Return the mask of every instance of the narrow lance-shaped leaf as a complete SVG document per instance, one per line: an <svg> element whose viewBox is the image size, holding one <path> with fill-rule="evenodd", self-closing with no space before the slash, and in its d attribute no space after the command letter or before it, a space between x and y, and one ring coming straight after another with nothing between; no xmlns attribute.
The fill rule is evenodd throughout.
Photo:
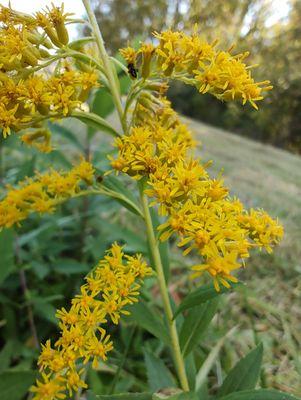
<svg viewBox="0 0 301 400"><path fill-rule="evenodd" d="M202 336L209 325L212 319L216 312L218 305L218 298L215 298L210 301L205 302L199 306L194 307L190 309L188 314L186 317L180 333L180 343L183 355L186 356L190 353L199 342Z"/></svg>
<svg viewBox="0 0 301 400"><path fill-rule="evenodd" d="M150 393L127 393L112 395L96 395L94 394L90 391L88 395L88 400L152 400L152 394Z"/></svg>
<svg viewBox="0 0 301 400"><path fill-rule="evenodd" d="M28 391L29 387L33 384L35 377L35 373L31 371L15 371L11 370L0 373L0 400L21 400Z"/></svg>
<svg viewBox="0 0 301 400"><path fill-rule="evenodd" d="M142 213L135 197L130 190L128 190L124 184L118 179L112 176L106 176L100 186L105 188L105 194L113 198L130 211L138 215L142 216Z"/></svg>
<svg viewBox="0 0 301 400"><path fill-rule="evenodd" d="M111 95L107 89L103 88L99 88L96 92L93 99L91 107L91 111L99 116L103 118L105 118L113 112L114 108L114 103Z"/></svg>
<svg viewBox="0 0 301 400"><path fill-rule="evenodd" d="M131 315L127 318L133 320L136 324L152 334L156 337L163 341L165 344L169 344L169 337L168 332L165 326L162 321L159 317L155 312L147 303L142 300L138 301L140 302L131 306Z"/></svg>
<svg viewBox="0 0 301 400"><path fill-rule="evenodd" d="M170 394L169 396L168 391L164 391L163 393L155 393L152 398L152 400L199 400L199 398L197 394L193 392L184 392L177 390L176 391L180 393L178 393ZM172 389L169 391L172 392Z"/></svg>
<svg viewBox="0 0 301 400"><path fill-rule="evenodd" d="M260 373L260 369L262 361L263 351L263 347L261 343L257 347L250 352L236 364L232 370L230 371L218 392L218 397L224 396L230 393L244 390L253 389L255 388Z"/></svg>
<svg viewBox="0 0 301 400"><path fill-rule="evenodd" d="M257 390L250 390L232 393L224 397L218 399L221 400L301 400L301 399L291 395L287 393L284 393L279 391L264 389L261 389Z"/></svg>
<svg viewBox="0 0 301 400"><path fill-rule="evenodd" d="M209 300L231 291L232 290L221 286L221 289L218 293L215 289L212 283L208 284L200 287L188 294L180 304L175 312L174 317L175 318L182 312L186 310L199 305ZM232 289L233 289L241 285L241 282L236 284L232 284Z"/></svg>
<svg viewBox="0 0 301 400"><path fill-rule="evenodd" d="M84 123L93 128L104 132L110 134L110 135L115 137L120 135L107 121L96 114L95 113L91 113L80 111L73 111L71 115L72 116L80 120Z"/></svg>
<svg viewBox="0 0 301 400"><path fill-rule="evenodd" d="M7 276L14 270L14 262L13 239L13 230L11 229L5 229L1 231L0 232L0 284L4 281Z"/></svg>
<svg viewBox="0 0 301 400"><path fill-rule="evenodd" d="M54 123L48 122L48 125L52 133L59 134L57 135L62 136L67 139L73 144L80 150L83 151L83 147L75 133L65 125L60 125L56 123Z"/></svg>
<svg viewBox="0 0 301 400"><path fill-rule="evenodd" d="M171 373L165 365L163 361L149 352L144 350L144 355L147 374L149 386L152 391L156 391L160 389L175 387L175 381Z"/></svg>

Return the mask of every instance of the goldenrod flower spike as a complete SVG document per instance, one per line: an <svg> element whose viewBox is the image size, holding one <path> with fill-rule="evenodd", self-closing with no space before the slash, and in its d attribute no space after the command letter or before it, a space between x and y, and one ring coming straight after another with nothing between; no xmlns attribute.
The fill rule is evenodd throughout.
<svg viewBox="0 0 301 400"><path fill-rule="evenodd" d="M117 325L122 314L126 315L130 314L125 307L138 301L139 291L144 278L152 274L152 270L146 263L139 254L132 256L125 255L121 247L115 242L86 279L86 283L81 288L80 293L72 301L72 306L68 311L64 308L58 310L56 315L59 320L60 336L52 348L50 340L45 341L38 362L41 373L41 377L31 389L34 394L33 400L55 400L70 397L81 388L88 388L83 379L83 369L81 365L91 362L93 368L97 369L100 360L106 361L107 355L113 348L113 343L104 326L110 320Z"/></svg>
<svg viewBox="0 0 301 400"><path fill-rule="evenodd" d="M139 118L140 109L136 110L136 126L132 127L128 135L116 140L116 146L119 150L117 159L110 158L112 167L118 172L122 171L137 180L147 178L148 186L143 192L152 199L151 205L158 205L160 214L167 216L166 222L158 227L161 240L168 240L173 233L179 236L178 246L183 248L183 254L187 256L194 248L202 258L203 262L192 267L193 273L192 277L196 278L206 272L212 277L216 290L220 290L220 284L229 288L229 282L236 282L233 272L245 265L244 260L248 258L250 249L256 247L260 249L265 248L268 252L272 252L272 247L280 241L283 235L283 229L281 225L261 210L245 210L240 201L230 197L228 188L224 186L221 177L214 179L210 178L207 170L208 164L203 164L192 156L193 141L190 133L184 125L180 123L175 113L169 106L165 99L161 99L161 107L157 105L150 111L147 119Z"/></svg>
<svg viewBox="0 0 301 400"><path fill-rule="evenodd" d="M41 125L42 121L49 119L60 119L71 115L73 111L80 109L82 105L88 98L91 89L99 86L99 74L89 65L70 61L74 52L66 47L69 40L65 22L72 22L68 13L64 13L64 6L57 7L53 5L44 12L38 12L34 17L23 14L6 7L0 5L0 44L1 48L0 63L1 68L0 77L0 128L4 137L10 135L11 131L18 132L23 129ZM45 144L45 146L35 146L43 151L50 151L52 146ZM56 67L52 73L45 68L56 63ZM75 52L80 56L90 59L85 53ZM52 53L48 52L47 49L52 49ZM24 136L25 141L30 138ZM59 49L64 47L64 51ZM64 62L60 62L63 57Z"/></svg>
<svg viewBox="0 0 301 400"><path fill-rule="evenodd" d="M8 228L16 224L18 225L32 213L37 212L41 214L46 213L50 213L54 211L57 205L74 196L77 196L84 192L82 185L91 185L94 177L94 167L88 162L83 160L79 165L67 172L59 172L54 170L42 175L38 174L33 178L29 178L24 181L19 183L17 188L8 187L8 191L6 195L0 203L0 228Z"/></svg>
<svg viewBox="0 0 301 400"><path fill-rule="evenodd" d="M144 77L177 79L194 86L203 94L209 93L224 101L240 100L243 105L248 102L256 109L258 109L256 102L262 100L264 92L273 89L269 81L255 82L252 77L250 69L255 66L248 66L244 63L244 59L248 56L248 52L235 55L231 55L234 45L226 51L217 50L217 41L210 44L198 36L196 27L192 35L188 35L183 32L168 30L159 33L155 31L154 36L160 43L156 46L143 43L137 51L129 47L120 51L127 63L132 63L138 67L138 75ZM137 62L137 55L142 54L142 62Z"/></svg>

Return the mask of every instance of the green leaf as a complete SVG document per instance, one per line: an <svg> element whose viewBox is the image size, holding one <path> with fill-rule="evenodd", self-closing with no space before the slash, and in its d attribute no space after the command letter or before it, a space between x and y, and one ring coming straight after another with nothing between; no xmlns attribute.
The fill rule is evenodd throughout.
<svg viewBox="0 0 301 400"><path fill-rule="evenodd" d="M93 99L91 108L92 112L103 118L105 118L109 115L111 114L114 109L114 103L111 94L104 88L102 88L97 90L95 94Z"/></svg>
<svg viewBox="0 0 301 400"><path fill-rule="evenodd" d="M0 284L4 281L7 276L14 270L14 255L13 242L14 238L13 231L12 229L5 229L0 232Z"/></svg>
<svg viewBox="0 0 301 400"><path fill-rule="evenodd" d="M78 39L68 43L68 47L74 50L78 50L82 48L85 44L95 41L95 40L91 35L90 37L86 37Z"/></svg>
<svg viewBox="0 0 301 400"><path fill-rule="evenodd" d="M225 341L228 338L235 332L236 328L237 327L234 327L223 336L210 351L206 358L201 365L196 375L196 379L195 388L197 392L200 390L206 381L209 373L212 368Z"/></svg>
<svg viewBox="0 0 301 400"><path fill-rule="evenodd" d="M117 74L119 74L123 72L127 73L127 67L124 62L125 61L121 55L120 53L115 53L117 54L113 57L110 57L111 60L114 64Z"/></svg>
<svg viewBox="0 0 301 400"><path fill-rule="evenodd" d="M71 115L72 116L78 119L90 127L94 129L102 131L109 134L114 137L119 136L119 134L106 120L94 113L90 113L81 111L73 111Z"/></svg>
<svg viewBox="0 0 301 400"><path fill-rule="evenodd" d="M187 375L188 382L189 384L189 388L192 390L194 390L195 386L195 379L197 370L196 369L196 365L193 352L192 354L191 352L185 359L184 361L185 363L185 367Z"/></svg>
<svg viewBox="0 0 301 400"><path fill-rule="evenodd" d="M216 312L219 298L215 298L210 301L204 303L197 307L193 307L189 312L184 321L180 334L180 344L182 351L183 355L186 356L190 353L199 342L201 337L209 325L212 319Z"/></svg>
<svg viewBox="0 0 301 400"><path fill-rule="evenodd" d="M199 388L197 392L198 395L198 399L204 400L208 400L212 397L210 395L209 397L208 386L207 379Z"/></svg>
<svg viewBox="0 0 301 400"><path fill-rule="evenodd" d="M32 155L29 160L26 160L21 166L20 164L19 170L16 176L16 182L18 182L22 180L26 177L32 176L34 173L36 161L36 155Z"/></svg>
<svg viewBox="0 0 301 400"><path fill-rule="evenodd" d="M221 289L218 293L215 289L212 283L205 285L198 288L192 292L188 294L180 304L177 309L173 317L176 318L178 314L188 309L199 305L209 300L219 296L222 294L229 292L233 289L241 285L241 283L233 284L231 289L228 289L222 286Z"/></svg>
<svg viewBox="0 0 301 400"><path fill-rule="evenodd" d="M120 78L120 86L121 94L123 95L127 94L132 81L131 80L128 75L125 75Z"/></svg>
<svg viewBox="0 0 301 400"><path fill-rule="evenodd" d="M1 372L9 367L11 357L14 353L15 341L11 340L8 340L5 345L2 349L0 353L0 372Z"/></svg>
<svg viewBox="0 0 301 400"><path fill-rule="evenodd" d="M218 392L218 398L234 392L251 389L255 388L260 372L260 369L262 361L263 351L263 347L261 342L257 347L250 352L243 358L239 361L229 373L223 383Z"/></svg>
<svg viewBox="0 0 301 400"><path fill-rule="evenodd" d="M123 184L121 179L119 179L112 175L108 176L105 176L102 185L112 190L123 194L134 203L137 202L137 201L131 190L130 190ZM102 174L103 174L103 171L98 171Z"/></svg>
<svg viewBox="0 0 301 400"><path fill-rule="evenodd" d="M156 393L153 395L152 400L199 400L199 398L196 393L190 392L183 392L178 390L168 389L168 390L160 392L161 393Z"/></svg>
<svg viewBox="0 0 301 400"><path fill-rule="evenodd" d="M130 311L131 315L126 319L130 319L138 325L155 336L156 337L161 340L166 344L169 344L169 336L166 328L162 321L156 312L150 308L150 306L144 301L142 300L137 303L131 306Z"/></svg>
<svg viewBox="0 0 301 400"><path fill-rule="evenodd" d="M130 190L126 188L126 186L122 183L120 179L118 179L113 176L106 176L103 182L100 186L102 186L110 190L111 196L113 198L119 203L130 211L137 215L142 215L142 213L135 197Z"/></svg>
<svg viewBox="0 0 301 400"><path fill-rule="evenodd" d="M89 392L88 396L88 400L152 400L152 394L150 393L127 393L112 395L95 395L90 392Z"/></svg>
<svg viewBox="0 0 301 400"><path fill-rule="evenodd" d="M83 150L83 146L82 145L79 141L76 135L69 129L65 126L60 124L48 122L49 127L52 133L54 133L67 139L79 149L82 151Z"/></svg>
<svg viewBox="0 0 301 400"><path fill-rule="evenodd" d="M61 273L66 275L83 273L89 271L90 267L86 264L78 261L74 259L69 258L65 257L67 258L61 258L56 260L54 266L53 264L53 269L57 272Z"/></svg>
<svg viewBox="0 0 301 400"><path fill-rule="evenodd" d="M56 325L58 324L58 321L55 316L56 312L56 308L46 300L46 301L42 298L32 298L32 302L34 306L35 313L41 317L42 318Z"/></svg>
<svg viewBox="0 0 301 400"><path fill-rule="evenodd" d="M300 398L297 398L287 393L285 393L273 390L264 389L261 389L257 390L250 390L238 392L233 393L221 398L218 399L222 400L301 400Z"/></svg>
<svg viewBox="0 0 301 400"><path fill-rule="evenodd" d="M187 392L183 393L184 392L170 395L163 393L155 393L152 398L152 400L199 400L199 398L197 394L192 392Z"/></svg>
<svg viewBox="0 0 301 400"><path fill-rule="evenodd" d="M174 379L171 373L165 365L163 361L147 351L144 351L144 355L147 374L149 386L152 391L158 391L156 390L172 387L176 386L175 385Z"/></svg>
<svg viewBox="0 0 301 400"><path fill-rule="evenodd" d="M31 371L15 371L11 370L0 373L0 400L21 400L28 391L29 387L33 384L35 377L35 373Z"/></svg>

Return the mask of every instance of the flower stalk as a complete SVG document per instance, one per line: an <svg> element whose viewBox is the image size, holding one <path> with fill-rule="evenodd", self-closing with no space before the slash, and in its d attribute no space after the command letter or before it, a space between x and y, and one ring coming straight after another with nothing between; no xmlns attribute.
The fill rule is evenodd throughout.
<svg viewBox="0 0 301 400"><path fill-rule="evenodd" d="M142 192L141 197L145 222L147 231L147 236L154 261L162 298L170 335L172 352L182 390L189 391L189 387L183 359L180 348L178 335L169 298L168 290L165 279L160 255L153 228L147 198ZM111 63L106 51L101 33L94 13L89 0L83 0L96 41L99 51L110 86L111 92L119 117L123 129L126 130L126 123L118 89L117 89Z"/></svg>
<svg viewBox="0 0 301 400"><path fill-rule="evenodd" d="M147 197L141 189L141 199L147 233L148 240L154 263L157 274L157 279L159 284L161 296L163 301L163 306L167 321L171 343L171 348L178 376L181 386L184 391L190 391L183 358L180 347L178 334L175 321L173 318L173 313L169 297L168 290L165 278L160 254L152 223Z"/></svg>
<svg viewBox="0 0 301 400"><path fill-rule="evenodd" d="M109 84L114 103L116 107L122 126L123 130L126 130L126 126L125 121L123 117L123 110L118 88L117 88L111 63L105 48L103 38L100 30L94 13L91 6L90 0L82 0L86 10L95 38L99 52Z"/></svg>

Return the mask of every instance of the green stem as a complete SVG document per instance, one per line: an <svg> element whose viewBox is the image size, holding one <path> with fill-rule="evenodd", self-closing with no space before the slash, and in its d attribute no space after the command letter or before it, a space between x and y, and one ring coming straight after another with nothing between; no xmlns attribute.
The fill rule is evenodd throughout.
<svg viewBox="0 0 301 400"><path fill-rule="evenodd" d="M141 189L141 199L146 227L148 240L154 262L163 303L164 311L166 316L171 342L171 348L180 383L183 390L185 391L189 391L189 386L186 374L184 362L180 347L178 335L175 321L173 318L173 313L169 297L168 290L165 278L160 254L155 235L152 221L149 209L148 200Z"/></svg>
<svg viewBox="0 0 301 400"><path fill-rule="evenodd" d="M114 103L117 110L122 127L125 132L126 126L123 116L123 110L120 97L119 91L116 84L113 70L112 69L112 65L105 48L104 43L101 32L98 25L96 18L91 6L90 0L82 0L86 10L93 31L100 55L104 68L107 77L110 85L110 88Z"/></svg>

